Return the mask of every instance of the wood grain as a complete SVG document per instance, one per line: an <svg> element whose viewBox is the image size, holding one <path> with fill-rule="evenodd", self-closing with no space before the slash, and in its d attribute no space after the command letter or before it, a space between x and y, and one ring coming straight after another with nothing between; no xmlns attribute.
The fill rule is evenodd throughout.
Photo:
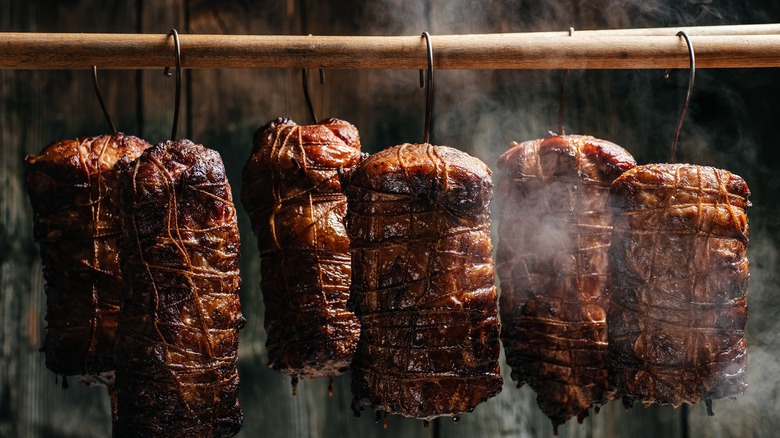
<svg viewBox="0 0 780 438"><path fill-rule="evenodd" d="M52 372L45 368L43 352L38 351L43 342L46 308L41 264L37 246L32 239L32 214L23 183L22 162L26 154L37 153L52 141L110 132L92 89L90 72L85 71L0 71L0 205L0 345L0 436L18 437L61 436L109 436L111 427L109 403L105 388L84 386L74 378L68 379L69 389L63 390ZM0 10L4 30L57 30L72 33L84 28L84 16L90 15L90 28L97 32L135 32L135 2L122 2L95 9L93 2L80 1L61 4L36 2L4 3ZM130 72L99 72L106 103L120 129L133 129L134 107L125 105L127 101L134 102L134 74Z"/></svg>
<svg viewBox="0 0 780 438"><path fill-rule="evenodd" d="M495 0L474 3L431 0L417 3L401 0L329 2L297 0L270 2L183 0L116 2L71 0L54 7L55 2L33 0L0 3L1 32L113 32L150 35L160 45L153 71L115 71L101 67L99 79L118 129L157 142L169 137L174 86L160 68L173 61L168 30L177 25L184 38L197 35L322 35L406 35L409 65L422 66L425 59L421 31L431 31L437 60L437 36L464 33L517 32L562 29L548 34L532 33L527 37L556 41L603 35L607 28L675 24L656 10L633 16L612 0L562 1L542 3ZM780 89L775 69L703 70L698 74L692 107L681 136L681 152L688 161L728 168L749 180L755 206L751 211L751 276L749 338L749 387L744 398L716 401L714 418L706 416L703 406L691 406L687 416L667 406L626 410L613 402L581 424L570 422L560 428L560 437L772 436L779 427L780 353L777 292L780 288L780 245L776 193L780 180L775 117L780 111ZM110 436L108 401L102 391L72 382L64 392L43 365L43 354L37 351L43 336L45 304L38 250L32 239L32 218L21 177L22 156L39 150L53 140L106 132L107 128L91 87L88 58L79 58L79 71L38 71L30 65L0 71L0 436ZM551 437L550 421L537 409L534 391L514 388L506 370L504 391L455 423L450 420L436 421L426 430L417 422L392 416L385 431L369 411L356 420L348 410L352 399L349 374L336 378L334 398L327 397L327 380L303 381L292 398L289 379L267 368L257 253L245 214L239 214L242 249L242 308L248 322L242 331L239 356L240 396L247 418L241 436L386 437ZM464 149L490 163L513 140L535 139L556 126L562 72L454 69L437 71L432 141ZM571 71L565 122L569 133L587 133L619 143L643 162L664 160L687 81L687 53L675 27L662 29L681 70L664 80L660 62L650 70ZM235 195L254 129L281 115L307 124L299 70L283 68L192 68L187 82L191 99L183 104L180 134L221 152ZM373 152L405 141L421 141L425 93L419 86L417 71L356 69L351 59L326 72L326 84L320 85L311 71L311 90L318 117L342 117L358 126L365 151ZM690 24L749 23L780 16L780 6L766 0L744 5L755 14L716 20L712 15L690 20ZM301 4L306 6L307 30L298 22ZM0 57L7 56L5 40L0 36ZM578 28L571 39L565 29L571 24ZM722 8L741 3L733 0L717 4ZM668 9L680 2L659 0ZM102 52L96 55L107 61L113 55ZM701 33L723 32L710 26ZM185 64L189 51L183 41Z"/></svg>
<svg viewBox="0 0 780 438"><path fill-rule="evenodd" d="M433 41L435 69L624 69L685 68L688 62L687 46L677 36L538 36L531 34L483 34L479 35L433 35ZM211 35L181 34L182 68L300 68L355 69L420 69L426 66L426 49L423 41L417 36L355 36ZM135 69L140 68L160 68L170 65L173 48L172 38L163 35L139 34L0 33L4 51L0 57L0 69L78 69L96 65L101 68ZM692 36L698 68L751 68L780 66L780 35Z"/></svg>

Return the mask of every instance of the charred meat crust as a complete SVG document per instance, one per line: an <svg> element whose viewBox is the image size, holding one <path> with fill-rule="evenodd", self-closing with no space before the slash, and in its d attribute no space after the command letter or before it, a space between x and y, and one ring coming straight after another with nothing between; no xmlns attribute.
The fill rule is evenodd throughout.
<svg viewBox="0 0 780 438"><path fill-rule="evenodd" d="M120 182L123 228L121 262L124 279L116 352L117 358L116 382L118 398L118 418L113 431L117 437L165 436L227 437L235 435L241 428L243 418L237 395L239 381L236 368L239 328L244 324L239 301L239 240L235 211L221 158L217 152L184 140L163 143L149 149L138 159L123 166Z"/></svg>
<svg viewBox="0 0 780 438"><path fill-rule="evenodd" d="M494 284L488 206L493 194L489 169L479 160L455 149L442 146L404 144L387 149L366 159L351 176L346 192L349 204L347 226L351 241L353 269L350 303L361 321L360 339L352 368L353 409L357 411L364 406L390 413L424 419L445 415L455 416L472 410L479 404L500 392L502 383L498 362L499 349L496 292Z"/></svg>
<svg viewBox="0 0 780 438"><path fill-rule="evenodd" d="M748 188L743 179L725 170L686 164L653 164L634 168L616 180L612 187L618 209L610 254L613 274L610 287L612 299L608 314L610 377L627 407L635 402L678 405L742 394L746 387L747 350L745 336L747 316L748 259L746 254L748 242L748 223L745 209L750 205Z"/></svg>
<svg viewBox="0 0 780 438"><path fill-rule="evenodd" d="M54 142L39 154L25 157L26 183L34 214L34 238L39 243L44 270L47 309L44 348L47 368L58 374L93 376L114 372L114 343L122 280L119 265L118 239L121 229L117 187L119 172L113 167L122 158L133 160L151 145L143 140L122 133Z"/></svg>
<svg viewBox="0 0 780 438"><path fill-rule="evenodd" d="M257 130L253 151L243 170L242 202L249 216L257 239L261 257L261 286L265 307L265 324L270 367L293 377L313 378L340 374L348 369L354 353L360 328L356 316L346 308L351 274L349 242L343 222L347 206L338 172L348 172L361 158L358 131L353 125L339 119L328 119L316 125L300 126L288 119L280 118Z"/></svg>
<svg viewBox="0 0 780 438"><path fill-rule="evenodd" d="M512 378L520 384L529 384L536 393L539 406L556 427L574 416L581 420L591 407L598 407L615 398L615 390L609 383L607 375L607 336L606 313L610 300L606 290L609 268L607 254L610 245L612 226L612 213L609 207L609 187L613 180L636 163L629 153L613 143L588 136L551 135L545 138L512 145L500 158L498 195L502 200L499 213L499 240L497 250L497 269L501 286L500 314L502 325L502 338L508 363L512 369Z"/></svg>

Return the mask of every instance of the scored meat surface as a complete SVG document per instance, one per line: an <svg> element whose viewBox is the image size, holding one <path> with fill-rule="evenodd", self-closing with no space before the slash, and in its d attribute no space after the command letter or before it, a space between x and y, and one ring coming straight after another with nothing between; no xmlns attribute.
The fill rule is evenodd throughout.
<svg viewBox="0 0 780 438"><path fill-rule="evenodd" d="M588 136L551 134L546 138L512 145L499 159L499 239L496 258L501 289L500 310L502 329L501 336L512 378L521 386L527 382L536 393L539 407L552 421L554 428L576 415L581 422L590 407L598 407L615 398L615 390L609 385L607 373L607 337L606 314L609 298L605 289L609 272L608 257L612 227L612 214L608 204L610 183L624 171L636 165L629 152L613 143Z"/></svg>
<svg viewBox="0 0 780 438"><path fill-rule="evenodd" d="M608 312L611 379L628 407L634 402L679 405L683 403L693 404L704 398L709 407L712 399L741 395L746 387L747 349L745 335L747 312L748 262L746 253L748 244L748 223L745 209L750 206L748 187L743 179L727 171L704 166L681 164L654 164L636 167L616 180L612 187L618 212L615 219L613 243L610 254L612 270L610 290L613 298Z"/></svg>
<svg viewBox="0 0 780 438"><path fill-rule="evenodd" d="M350 176L346 191L348 202L347 228L351 242L353 270L350 303L361 322L360 339L352 368L353 411L365 406L380 411L428 420L442 415L459 416L500 392L502 384L498 361L500 351L488 209L492 196L491 171L479 160L453 148L426 144L404 144L384 150L363 161Z"/></svg>
<svg viewBox="0 0 780 438"><path fill-rule="evenodd" d="M26 157L25 162L26 183L34 214L34 237L39 244L44 270L47 309L44 348L47 368L62 376L76 375L100 377L99 381L109 383L113 380L114 362L114 343L122 280L119 264L118 238L121 232L117 185L119 173L113 167L121 158L136 159L150 144L145 141L122 133L54 142L47 146L40 154Z"/></svg>
<svg viewBox="0 0 780 438"><path fill-rule="evenodd" d="M236 368L239 328L244 324L239 301L239 239L235 211L222 160L217 152L186 140L166 142L149 149L133 163L124 163L120 181L123 229L121 263L125 284L122 296L116 347L117 369L118 419L113 431L115 437L227 437L235 435L242 426L242 413L237 396L239 380Z"/></svg>
<svg viewBox="0 0 780 438"><path fill-rule="evenodd" d="M360 160L360 145L357 128L339 119L327 119L316 125L300 126L288 119L276 119L258 130L255 135L253 151L243 170L242 202L249 215L258 243L261 259L261 286L265 307L265 325L270 367L291 376L295 385L298 377L312 378L338 375L348 369L355 350L360 328L355 314L347 310L351 269L349 242L343 222L347 206L338 175L339 169L348 170Z"/></svg>

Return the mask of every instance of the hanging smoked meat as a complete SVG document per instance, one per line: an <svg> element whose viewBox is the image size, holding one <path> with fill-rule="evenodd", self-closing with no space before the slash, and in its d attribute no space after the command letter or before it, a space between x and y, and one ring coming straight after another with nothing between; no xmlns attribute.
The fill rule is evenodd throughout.
<svg viewBox="0 0 780 438"><path fill-rule="evenodd" d="M242 424L242 413L237 396L239 380L236 368L239 329L244 324L239 301L239 238L234 205L222 160L217 152L184 140L163 143L149 149L133 163L124 163L120 181L123 229L121 265L124 279L116 347L117 369L118 419L113 431L115 437L224 437L236 435Z"/></svg>
<svg viewBox="0 0 780 438"><path fill-rule="evenodd" d="M682 164L654 164L637 167L618 178L612 186L617 208L611 252L611 305L608 312L610 377L627 407L635 402L679 405L683 403L692 404L704 399L711 414L711 399L741 395L746 387L747 350L745 335L747 316L748 261L746 254L748 243L748 223L745 209L750 206L748 187L743 179L727 171L710 167Z"/></svg>
<svg viewBox="0 0 780 438"><path fill-rule="evenodd" d="M88 382L112 383L114 367L114 343L122 280L119 264L118 238L121 232L117 186L119 173L113 166L121 158L136 159L150 144L142 140L122 133L54 142L46 147L40 154L26 157L25 162L26 183L34 214L34 236L40 247L46 283L47 309L44 348L47 367L60 376L79 375Z"/></svg>
<svg viewBox="0 0 780 438"><path fill-rule="evenodd" d="M491 172L481 161L453 148L426 144L404 144L384 150L364 160L350 176L346 191L348 202L347 228L351 242L353 269L350 302L360 320L360 338L352 367L353 409L357 415L362 405L380 411L428 420L440 416L458 417L500 392L502 384L498 361L500 349L489 220L489 204L492 198Z"/></svg>
<svg viewBox="0 0 780 438"><path fill-rule="evenodd" d="M512 378L521 386L527 382L536 393L538 406L551 419L554 429L576 415L581 422L590 407L598 407L615 398L615 389L609 385L607 373L607 333L606 316L609 300L606 288L609 271L608 258L612 227L612 213L608 206L609 188L614 179L636 164L632 156L620 146L588 136L551 134L545 138L513 145L498 161L500 202L497 266L501 288L500 311L503 343Z"/></svg>
<svg viewBox="0 0 780 438"><path fill-rule="evenodd" d="M357 129L347 122L336 119L328 119L314 125L300 126L288 119L279 118L256 131L253 151L243 171L242 203L249 215L258 243L261 259L261 285L265 306L265 324L270 367L292 377L294 386L298 377L313 378L338 375L347 370L353 357L360 329L356 316L346 308L351 272L349 241L343 223L347 205L338 175L339 169L349 169L360 161L360 143Z"/></svg>

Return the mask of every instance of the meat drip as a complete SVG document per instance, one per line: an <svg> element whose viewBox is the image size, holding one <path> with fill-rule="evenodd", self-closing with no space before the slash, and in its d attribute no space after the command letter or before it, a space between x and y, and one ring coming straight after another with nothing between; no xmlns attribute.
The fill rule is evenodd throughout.
<svg viewBox="0 0 780 438"><path fill-rule="evenodd" d="M338 175L339 169L348 170L360 160L360 144L357 129L352 125L339 119L329 119L315 125L300 126L288 119L277 119L256 131L253 151L243 170L242 202L250 217L260 250L261 262L261 286L265 307L265 325L270 367L291 376L294 386L299 377L310 378L339 375L348 369L355 351L360 328L355 314L347 310L351 272L349 242L343 222L347 206Z"/></svg>
<svg viewBox="0 0 780 438"><path fill-rule="evenodd" d="M512 378L521 386L527 382L536 393L538 406L552 421L554 429L575 415L581 423L591 407L598 407L615 398L615 390L607 380L607 334L606 315L609 299L606 288L609 271L608 258L612 227L612 213L608 206L609 188L613 180L636 163L630 154L615 144L588 136L550 134L547 138L512 145L499 159L498 166L500 177L498 191L501 201L499 215L499 241L497 249L497 266L501 287L500 312L502 327L501 335Z"/></svg>
<svg viewBox="0 0 780 438"><path fill-rule="evenodd" d="M118 417L114 432L115 437L224 437L236 435L242 424L242 413L237 396L239 380L236 368L239 329L244 324L239 301L239 239L235 211L221 158L217 152L185 140L165 142L149 149L133 163L124 163L120 181L123 229L122 248L122 271L125 281L122 297L116 351L117 361L116 380L118 403Z"/></svg>
<svg viewBox="0 0 780 438"><path fill-rule="evenodd" d="M115 134L60 141L48 145L40 154L26 157L25 162L26 183L34 214L34 238L40 245L47 300L47 323L43 350L46 356L46 367L61 376L80 375L87 382L112 384L114 368L114 343L122 280L119 265L118 238L121 232L117 186L119 173L113 167L120 158L136 159L151 144L135 137Z"/></svg>
<svg viewBox="0 0 780 438"><path fill-rule="evenodd" d="M350 176L346 191L348 202L347 228L351 242L353 269L350 303L361 322L360 338L352 367L353 409L357 415L362 407L426 420L445 415L456 417L463 412L470 412L479 404L500 392L502 384L498 361L500 351L488 207L492 197L491 171L479 160L453 148L423 144L404 144L384 150L363 161Z"/></svg>
<svg viewBox="0 0 780 438"><path fill-rule="evenodd" d="M654 164L636 167L616 180L612 187L618 209L610 254L612 272L610 288L612 299L608 314L611 379L627 407L636 402L678 405L698 403L702 398L709 404L712 399L741 395L746 387L747 349L744 330L747 319L748 260L746 254L748 243L748 223L745 209L750 206L748 187L743 179L727 171L709 167L683 164Z"/></svg>

